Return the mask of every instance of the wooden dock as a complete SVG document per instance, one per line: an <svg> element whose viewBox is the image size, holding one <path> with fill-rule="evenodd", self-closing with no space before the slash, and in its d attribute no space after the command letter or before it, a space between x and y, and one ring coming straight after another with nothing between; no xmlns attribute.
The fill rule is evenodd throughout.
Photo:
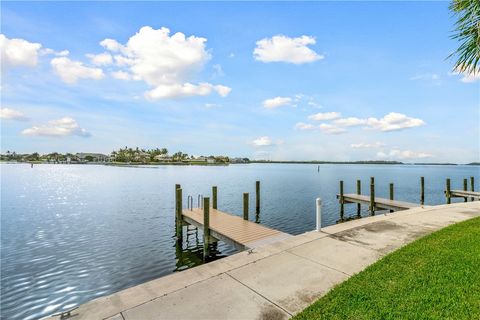
<svg viewBox="0 0 480 320"><path fill-rule="evenodd" d="M210 236L215 239L220 240L235 246L238 250L251 249L278 241L292 236L274 229L269 228L248 220L245 220L241 217L210 208L209 213L209 222ZM194 208L192 209L184 209L182 214L184 222L195 226L202 229L204 225L204 209L200 208Z"/></svg>
<svg viewBox="0 0 480 320"><path fill-rule="evenodd" d="M374 200L374 204L375 208L380 209L391 210L396 211L405 210L422 206L419 204L413 203L395 200L392 200L383 198L375 197ZM358 203L363 204L370 205L371 201L371 197L366 195L352 194L343 194L344 203ZM337 195L337 198L340 198L340 195Z"/></svg>
<svg viewBox="0 0 480 320"><path fill-rule="evenodd" d="M474 189L474 177L470 177L470 190L468 190L468 181L467 179L463 179L463 190L451 190L451 181L448 177L446 180L445 197L446 195L447 204L451 204L451 198L464 198L465 203L466 202L470 199L470 201L480 200L480 192L475 192Z"/></svg>
<svg viewBox="0 0 480 320"><path fill-rule="evenodd" d="M480 192L469 191L461 190L451 190L450 193L450 197L472 198L479 200L480 200Z"/></svg>
<svg viewBox="0 0 480 320"><path fill-rule="evenodd" d="M177 243L183 244L183 225L192 225L203 230L204 254L204 259L208 258L210 250L210 243L220 240L233 246L238 250L251 249L262 246L291 237L289 234L270 228L263 226L249 220L249 193L243 193L243 219L242 217L220 211L217 206L218 200L218 190L217 186L212 186L212 200L210 203L210 197L204 197L198 194L198 208L193 208L193 196L187 196L187 208L183 208L183 200L181 187L178 183L175 187L175 199L176 231ZM255 186L255 212L257 218L260 213L260 181L256 181Z"/></svg>
<svg viewBox="0 0 480 320"><path fill-rule="evenodd" d="M356 194L351 193L347 194L344 193L344 182L340 180L340 193L336 195L340 205L340 220L337 222L342 222L346 221L344 215L345 211L344 204L355 203L357 204L357 213L356 218L361 218L361 205L368 205L370 215L375 215L375 210L388 210L391 212L411 209L412 208L424 206L425 196L424 190L425 182L424 177L421 177L420 182L421 189L420 192L420 204L413 203L402 201L394 200L394 183L389 183L389 197L388 199L375 196L375 181L374 177L370 177L370 195L362 195L361 190L361 180L357 180L356 187Z"/></svg>

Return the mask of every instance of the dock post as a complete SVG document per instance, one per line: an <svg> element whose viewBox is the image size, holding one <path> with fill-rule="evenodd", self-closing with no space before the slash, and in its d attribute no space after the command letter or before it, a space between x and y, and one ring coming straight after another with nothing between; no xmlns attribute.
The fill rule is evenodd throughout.
<svg viewBox="0 0 480 320"><path fill-rule="evenodd" d="M470 178L471 191L474 192L474 177L473 176L471 177ZM472 197L471 200L472 201L476 200Z"/></svg>
<svg viewBox="0 0 480 320"><path fill-rule="evenodd" d="M212 208L216 210L217 208L217 186L213 186L212 189Z"/></svg>
<svg viewBox="0 0 480 320"><path fill-rule="evenodd" d="M451 204L451 200L450 187L450 180L448 177L446 180L446 190L445 192L447 204Z"/></svg>
<svg viewBox="0 0 480 320"><path fill-rule="evenodd" d="M357 180L357 195L361 195L361 180ZM360 218L361 216L361 206L360 202L358 203L357 204L357 217Z"/></svg>
<svg viewBox="0 0 480 320"><path fill-rule="evenodd" d="M424 195L425 187L425 180L423 176L421 178L421 193L420 202L422 206L424 205L424 201L425 199Z"/></svg>
<svg viewBox="0 0 480 320"><path fill-rule="evenodd" d="M343 181L340 181L340 221L343 222L344 220L344 186Z"/></svg>
<svg viewBox="0 0 480 320"><path fill-rule="evenodd" d="M390 183L389 188L389 196L390 200L392 200L393 202L394 198L394 184L392 183ZM390 210L390 212L393 212L393 210Z"/></svg>
<svg viewBox="0 0 480 320"><path fill-rule="evenodd" d="M182 206L183 208L182 199L182 189L177 187L176 192L176 232L177 240L180 241L182 240L183 232L183 223ZM180 185L175 185L178 186Z"/></svg>
<svg viewBox="0 0 480 320"><path fill-rule="evenodd" d="M370 180L370 213L372 216L375 215L375 190L374 181L374 177L371 177Z"/></svg>
<svg viewBox="0 0 480 320"><path fill-rule="evenodd" d="M204 212L203 223L204 227L203 232L204 230L204 258L208 257L209 255L209 248L210 234L209 219L210 209L209 211L210 205L210 201L209 197L205 197L203 200L204 204L203 206Z"/></svg>
<svg viewBox="0 0 480 320"><path fill-rule="evenodd" d="M316 231L319 232L321 231L321 200L322 199L318 198L316 200Z"/></svg>
<svg viewBox="0 0 480 320"><path fill-rule="evenodd" d="M260 181L256 181L256 214L258 215L260 212Z"/></svg>
<svg viewBox="0 0 480 320"><path fill-rule="evenodd" d="M464 191L468 191L468 182L466 178L463 181L463 189ZM464 197L464 202L467 202L468 201L468 197Z"/></svg>
<svg viewBox="0 0 480 320"><path fill-rule="evenodd" d="M249 194L247 193L243 193L243 218L244 220L248 220L249 201Z"/></svg>

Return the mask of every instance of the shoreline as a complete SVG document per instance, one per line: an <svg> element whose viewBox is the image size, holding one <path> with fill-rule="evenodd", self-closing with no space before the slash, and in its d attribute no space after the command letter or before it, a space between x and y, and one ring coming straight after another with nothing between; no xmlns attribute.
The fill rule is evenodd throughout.
<svg viewBox="0 0 480 320"><path fill-rule="evenodd" d="M73 308L71 312L77 319L108 319L209 318L222 319L239 317L248 318L263 318L267 315L280 319L286 319L298 313L332 288L391 252L421 237L454 223L480 216L480 205L477 201L444 205L420 207L403 211L373 216L323 228L319 231L311 231L249 251L243 251L224 258L140 284L90 301ZM47 319L60 319L58 315Z"/></svg>
<svg viewBox="0 0 480 320"><path fill-rule="evenodd" d="M26 164L31 165L54 164L77 165L102 165L109 166L128 167L151 166L222 166L237 165L260 164L301 164L324 165L330 164L343 165L393 165L420 166L480 166L480 163L469 163L465 164L449 163L414 163L370 161L334 162L336 161L252 161L244 163L219 163L177 162L153 162L147 163L133 162L129 163L115 162L72 162L68 163L64 162L54 162L32 161L7 161L1 160L0 164Z"/></svg>

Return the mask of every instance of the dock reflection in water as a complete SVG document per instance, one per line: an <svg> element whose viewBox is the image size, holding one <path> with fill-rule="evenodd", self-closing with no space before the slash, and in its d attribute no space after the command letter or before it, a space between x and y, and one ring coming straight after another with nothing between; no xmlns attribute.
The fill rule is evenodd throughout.
<svg viewBox="0 0 480 320"><path fill-rule="evenodd" d="M175 234L173 238L175 241L176 265L175 271L180 271L211 261L217 260L233 253L234 249L232 248L228 255L219 250L219 242L213 242L210 244L209 255L204 260L203 245L203 232L194 226L186 226L184 229L184 234L183 241L176 241Z"/></svg>

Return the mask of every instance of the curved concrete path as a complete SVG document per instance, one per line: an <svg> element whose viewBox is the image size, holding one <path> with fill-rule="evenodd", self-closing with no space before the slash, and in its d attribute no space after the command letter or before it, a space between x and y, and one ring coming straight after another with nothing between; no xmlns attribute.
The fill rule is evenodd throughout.
<svg viewBox="0 0 480 320"><path fill-rule="evenodd" d="M332 287L365 268L385 255L425 235L451 224L471 218L480 216L480 201L411 209L404 211L360 219L324 228L321 232L312 231L247 252L243 252L200 266L164 277L88 302L72 312L72 319L144 320L157 319L285 319L299 312L314 301L329 291Z"/></svg>

